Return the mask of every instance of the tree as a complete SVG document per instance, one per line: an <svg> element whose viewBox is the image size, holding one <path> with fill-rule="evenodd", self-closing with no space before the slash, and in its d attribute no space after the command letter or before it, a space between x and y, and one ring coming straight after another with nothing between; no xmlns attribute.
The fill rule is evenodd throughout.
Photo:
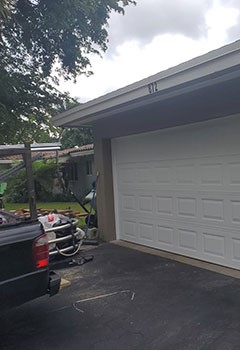
<svg viewBox="0 0 240 350"><path fill-rule="evenodd" d="M0 143L14 143L27 141L46 142L58 137L59 129L53 126L50 121L50 116L64 109L70 97L59 92L43 79L33 72L27 74L23 69L22 71L16 67L13 71L6 71L4 65L3 61L0 61L0 125L1 129L0 138ZM19 58L14 63L18 62L21 68L24 68Z"/></svg>
<svg viewBox="0 0 240 350"><path fill-rule="evenodd" d="M10 0L0 0L0 22L2 21L6 21L9 17L11 14L11 9L12 1Z"/></svg>
<svg viewBox="0 0 240 350"><path fill-rule="evenodd" d="M11 50L16 54L16 47L18 52L21 50L21 57L30 56L33 66L41 71L45 76L49 76L52 70L62 74L67 78L75 77L77 74L86 73L86 69L90 63L87 53L95 53L99 54L101 50L105 51L107 48L107 22L112 10L120 13L124 13L124 7L136 1L130 0L28 0L15 0L14 3L11 19L5 23L2 32L5 39L10 45ZM53 67L59 62L58 69Z"/></svg>
<svg viewBox="0 0 240 350"><path fill-rule="evenodd" d="M131 0L16 0L8 1L0 0L0 25L0 123L1 129L0 142L23 141L22 137L26 138L26 126L34 122L38 131L42 130L40 125L51 126L50 116L63 110L73 101L68 95L60 93L53 84L57 85L60 75L66 79L73 79L80 74L91 74L88 53L94 53L99 54L107 49L107 24L111 11L116 11L124 14L124 7L135 2ZM36 134L29 133L28 138L35 138ZM50 138L53 131L47 130ZM52 127L57 135L57 129Z"/></svg>
<svg viewBox="0 0 240 350"><path fill-rule="evenodd" d="M63 130L60 141L61 141L62 147L64 149L71 148L76 146L80 146L93 143L93 139L92 130L91 128L72 128L68 129L68 128Z"/></svg>

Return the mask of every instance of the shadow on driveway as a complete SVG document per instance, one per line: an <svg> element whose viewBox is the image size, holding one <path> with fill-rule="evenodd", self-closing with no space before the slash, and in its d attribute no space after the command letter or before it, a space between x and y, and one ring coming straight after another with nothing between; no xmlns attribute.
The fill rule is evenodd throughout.
<svg viewBox="0 0 240 350"><path fill-rule="evenodd" d="M0 340L0 349L51 350L57 349L116 350L134 349L141 350L240 350L240 281L236 279L198 268L126 248L110 244L105 244L91 251L94 256L94 260L86 264L59 270L61 276L71 281L71 285L62 289L58 295L52 298L42 298L11 311L7 314L0 316L1 335Z"/></svg>

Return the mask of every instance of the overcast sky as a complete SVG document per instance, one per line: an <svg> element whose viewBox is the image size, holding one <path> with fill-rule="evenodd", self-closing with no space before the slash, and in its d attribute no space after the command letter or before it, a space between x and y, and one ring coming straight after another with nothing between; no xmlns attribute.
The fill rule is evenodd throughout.
<svg viewBox="0 0 240 350"><path fill-rule="evenodd" d="M83 76L79 77L76 83L61 83L61 89L70 92L71 96L75 97L82 103L142 79L185 61L234 41L240 39L240 0L137 0L137 6L128 6L124 16L113 13L109 22L109 48L102 58L95 56L91 56L92 68L94 75L88 78Z"/></svg>

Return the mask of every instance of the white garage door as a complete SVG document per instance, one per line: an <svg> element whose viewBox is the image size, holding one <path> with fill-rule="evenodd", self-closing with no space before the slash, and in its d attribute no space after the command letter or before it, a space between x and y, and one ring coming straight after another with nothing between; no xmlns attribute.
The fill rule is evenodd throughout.
<svg viewBox="0 0 240 350"><path fill-rule="evenodd" d="M235 116L212 121L127 137L112 140L114 188L116 218L117 238L223 265L232 267L240 268L240 116Z"/></svg>

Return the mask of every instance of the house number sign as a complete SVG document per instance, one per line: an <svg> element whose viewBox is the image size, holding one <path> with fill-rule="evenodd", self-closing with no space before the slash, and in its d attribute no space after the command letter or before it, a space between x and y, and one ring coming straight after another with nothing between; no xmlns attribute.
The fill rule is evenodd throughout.
<svg viewBox="0 0 240 350"><path fill-rule="evenodd" d="M157 82L153 82L148 84L148 88L149 94L152 94L158 92L158 89Z"/></svg>

